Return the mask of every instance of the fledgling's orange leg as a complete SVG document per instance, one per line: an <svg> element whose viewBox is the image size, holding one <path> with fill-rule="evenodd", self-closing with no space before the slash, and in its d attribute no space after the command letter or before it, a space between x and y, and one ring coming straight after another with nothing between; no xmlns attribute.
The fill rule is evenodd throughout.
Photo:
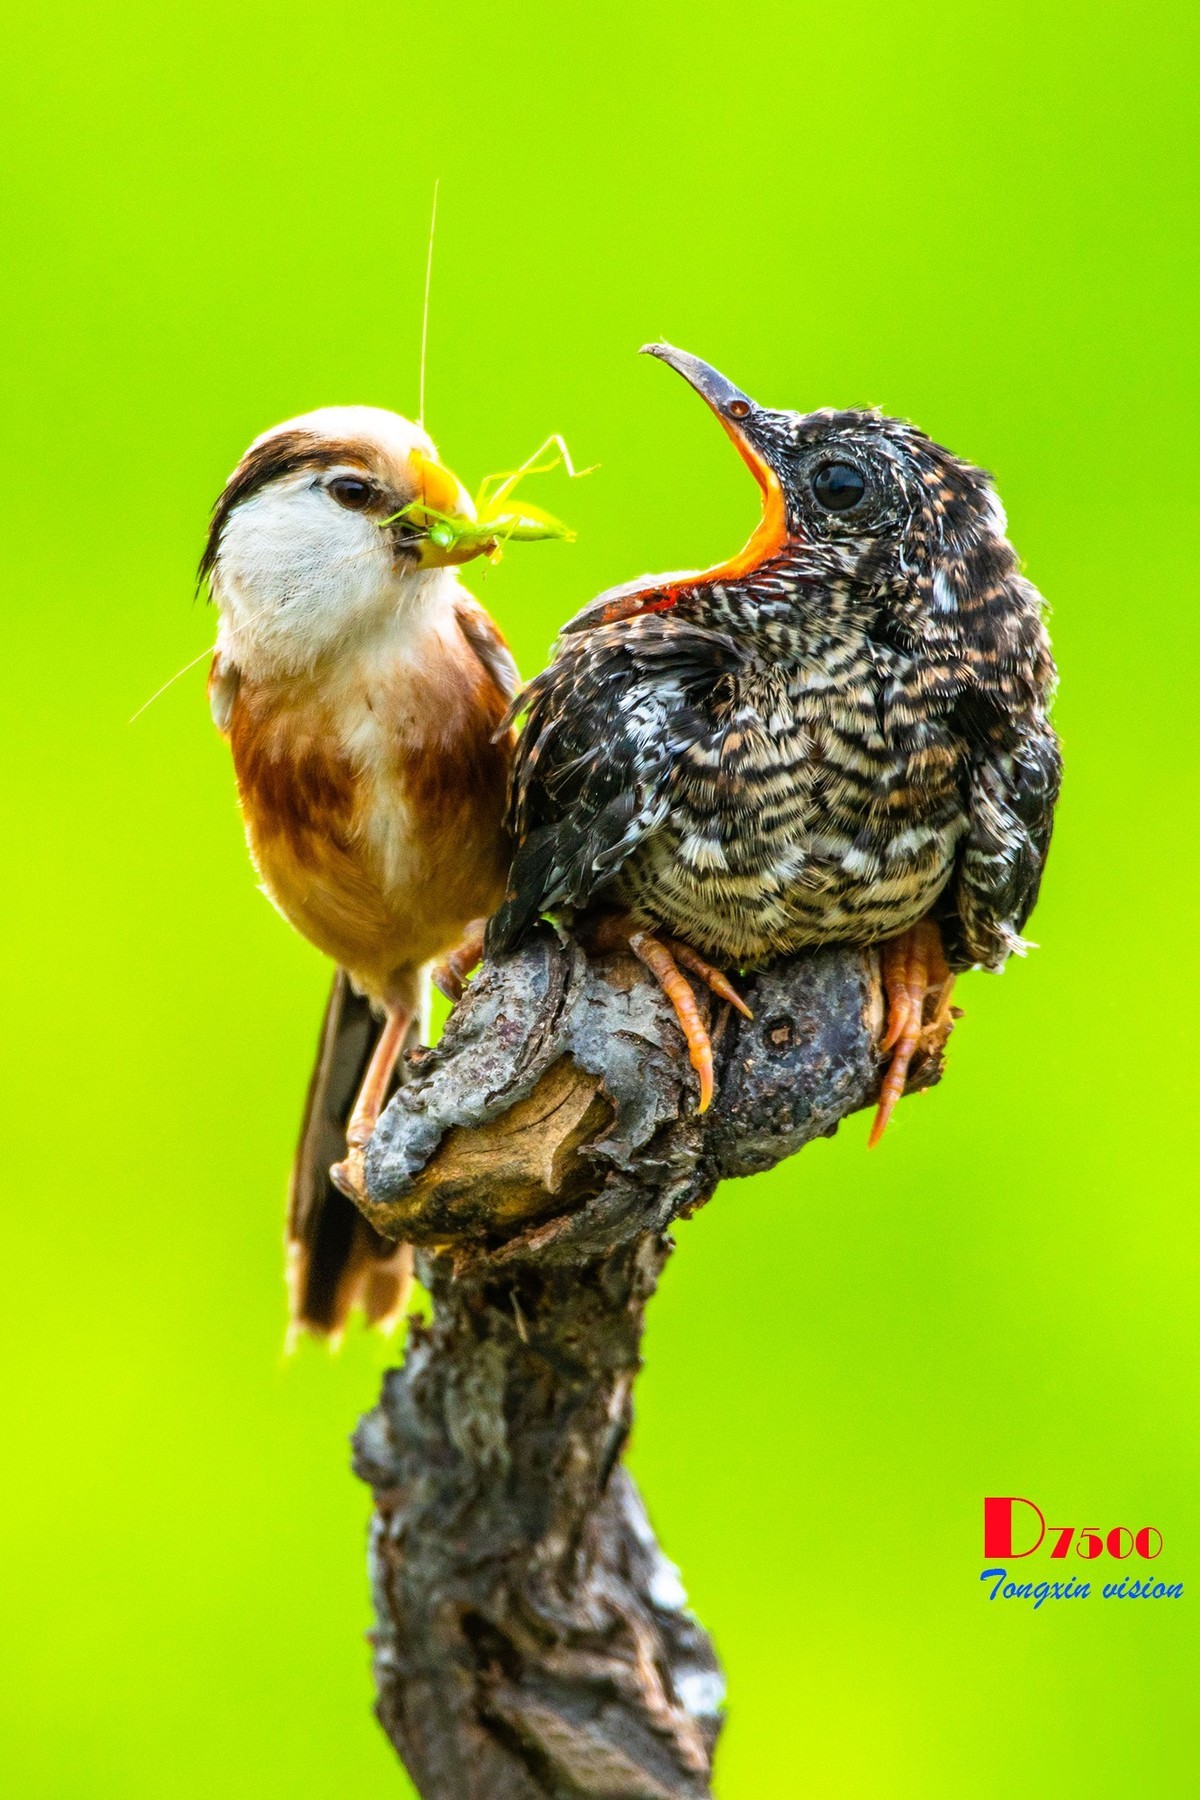
<svg viewBox="0 0 1200 1800"><path fill-rule="evenodd" d="M937 1049L944 1040L951 1022L950 1000L954 979L945 957L940 930L931 919L925 919L880 947L881 965L887 1004L887 1025L881 1048L892 1052L867 1144L873 1148L879 1141L906 1086L910 1065L919 1048Z"/></svg>
<svg viewBox="0 0 1200 1800"><path fill-rule="evenodd" d="M434 966L431 977L434 985L453 1005L461 999L467 975L477 966L483 957L486 920L480 917L469 925L460 942L447 956Z"/></svg>
<svg viewBox="0 0 1200 1800"><path fill-rule="evenodd" d="M725 974L706 961L692 947L673 937L658 939L668 946L675 960L699 976L714 994L728 1002L748 1020L754 1019L752 1011Z"/></svg>
<svg viewBox="0 0 1200 1800"><path fill-rule="evenodd" d="M345 1160L333 1165L329 1174L336 1187L351 1200L357 1201L365 1197L365 1149L374 1131L387 1096L387 1091L413 1017L411 1010L402 1006L390 1009L358 1094L346 1130L348 1154Z"/></svg>
<svg viewBox="0 0 1200 1800"><path fill-rule="evenodd" d="M637 931L631 934L627 946L654 976L674 1009L686 1042L690 1061L699 1082L699 1112L703 1113L711 1103L714 1091L713 1054L710 1036L702 1018L692 989L667 946L650 933Z"/></svg>
<svg viewBox="0 0 1200 1800"><path fill-rule="evenodd" d="M725 975L706 961L699 953L679 940L638 928L629 917L618 915L605 918L590 939L596 950L628 948L653 975L674 1008L700 1088L698 1112L706 1111L714 1095L713 1046L690 984L681 971L680 964L692 971L719 997L728 1001L748 1019L754 1015Z"/></svg>

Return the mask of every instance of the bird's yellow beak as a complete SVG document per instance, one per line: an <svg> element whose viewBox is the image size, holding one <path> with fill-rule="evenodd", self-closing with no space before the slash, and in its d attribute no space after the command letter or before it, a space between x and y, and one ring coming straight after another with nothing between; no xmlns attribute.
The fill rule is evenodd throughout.
<svg viewBox="0 0 1200 1800"><path fill-rule="evenodd" d="M754 441L753 419L762 409L714 368L692 354L661 342L643 345L643 353L650 354L676 370L697 391L714 412L758 484L762 498L762 516L750 538L736 556L713 570L705 571L704 579L735 579L757 567L780 551L787 540L786 506L779 477Z"/></svg>
<svg viewBox="0 0 1200 1800"><path fill-rule="evenodd" d="M435 459L415 450L409 459L416 479L417 490L408 515L410 522L423 533L412 545L419 568L430 568L464 563L495 550L495 539L479 529L475 505L465 487L451 471Z"/></svg>

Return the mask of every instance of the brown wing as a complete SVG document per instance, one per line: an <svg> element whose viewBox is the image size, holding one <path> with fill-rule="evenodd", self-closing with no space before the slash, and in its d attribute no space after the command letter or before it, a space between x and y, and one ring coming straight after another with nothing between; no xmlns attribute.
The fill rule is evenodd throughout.
<svg viewBox="0 0 1200 1800"><path fill-rule="evenodd" d="M507 705L515 696L520 686L520 678L516 663L500 631L488 613L464 590L455 599L455 609L460 629Z"/></svg>
<svg viewBox="0 0 1200 1800"><path fill-rule="evenodd" d="M241 680L241 671L223 651L217 650L214 654L209 673L207 687L211 715L214 723L223 736L229 737L233 710Z"/></svg>
<svg viewBox="0 0 1200 1800"><path fill-rule="evenodd" d="M347 1155L345 1128L380 1029L366 1000L355 992L341 969L335 975L322 1026L315 1069L311 1078L290 1188L287 1226L288 1274L293 1324L321 1335L340 1332L353 1306L361 1304L369 1324L391 1322L404 1304L411 1277L411 1248L382 1237L331 1182L328 1169Z"/></svg>

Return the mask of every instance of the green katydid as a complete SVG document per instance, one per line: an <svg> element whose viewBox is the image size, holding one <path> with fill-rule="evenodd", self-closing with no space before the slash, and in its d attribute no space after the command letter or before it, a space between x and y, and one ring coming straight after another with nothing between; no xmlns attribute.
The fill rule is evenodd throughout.
<svg viewBox="0 0 1200 1800"><path fill-rule="evenodd" d="M474 501L475 519L467 518L460 509L450 514L427 499L430 489L440 497L451 497L458 484L440 465L415 452L412 459L420 474L421 496L379 522L383 528L404 520L412 529L414 539L425 540L458 563L482 554L497 562L506 541L574 540L574 531L533 504L510 505L519 482L528 475L548 473L561 464L572 480L593 470L576 470L562 435L553 432L517 469L485 476ZM436 230L439 182L434 183L426 263L421 336L418 424L425 425L426 372L434 241ZM552 446L558 454L539 466L538 458Z"/></svg>
<svg viewBox="0 0 1200 1800"><path fill-rule="evenodd" d="M484 554L493 562L499 560L504 542L513 541L574 540L573 530L538 506L513 500L517 486L527 476L547 473L561 465L572 480L592 472L592 468L576 470L563 436L554 432L515 470L499 472L484 477L475 499L476 519L446 513L419 498L379 522L382 528L404 520L441 550L462 552L462 560L473 554ZM549 461L539 464L537 459L552 448L557 452Z"/></svg>

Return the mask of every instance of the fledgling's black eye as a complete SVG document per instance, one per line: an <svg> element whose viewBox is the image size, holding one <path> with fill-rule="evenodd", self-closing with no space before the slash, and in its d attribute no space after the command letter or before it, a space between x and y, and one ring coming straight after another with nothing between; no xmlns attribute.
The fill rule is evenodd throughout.
<svg viewBox="0 0 1200 1800"><path fill-rule="evenodd" d="M328 483L328 492L339 505L350 511L363 511L371 502L374 496L374 490L372 484L362 479L347 476L336 478Z"/></svg>
<svg viewBox="0 0 1200 1800"><path fill-rule="evenodd" d="M812 476L812 490L819 504L828 510L845 511L856 505L863 497L866 486L864 478L860 471L850 463L830 462L821 465Z"/></svg>

